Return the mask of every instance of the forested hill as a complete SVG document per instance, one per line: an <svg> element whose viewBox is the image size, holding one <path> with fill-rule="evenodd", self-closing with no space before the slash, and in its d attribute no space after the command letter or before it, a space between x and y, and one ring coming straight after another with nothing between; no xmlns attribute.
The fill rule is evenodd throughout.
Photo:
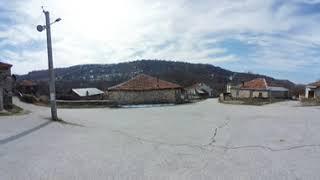
<svg viewBox="0 0 320 180"><path fill-rule="evenodd" d="M207 64L195 64L182 62L178 62L158 60L139 60L135 61L115 64L90 64L73 66L65 68L59 68L55 69L57 81L57 91L65 91L72 88L85 87L96 87L104 90L111 86L125 81L138 74L142 73L158 77L165 80L179 84L183 86L188 86L198 82L203 82L209 85L218 93L223 91L230 76L234 76L233 83L240 83L243 81L247 81L259 77L265 77L269 83L286 87L290 89L294 88L295 84L287 80L280 80L261 75L249 73L238 73ZM40 71L34 71L22 76L18 76L18 80L22 80L27 79L37 81L48 81L48 74L47 70L42 70Z"/></svg>

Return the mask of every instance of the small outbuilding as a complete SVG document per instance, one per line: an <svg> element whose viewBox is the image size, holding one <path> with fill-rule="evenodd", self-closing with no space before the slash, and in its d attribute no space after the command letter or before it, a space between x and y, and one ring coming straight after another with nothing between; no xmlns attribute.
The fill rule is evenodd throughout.
<svg viewBox="0 0 320 180"><path fill-rule="evenodd" d="M37 83L31 80L24 80L20 82L19 82L16 87L16 88L20 93L25 94L32 94L32 95L36 94L38 87Z"/></svg>
<svg viewBox="0 0 320 180"><path fill-rule="evenodd" d="M12 65L6 63L0 62L0 111L2 111L4 109L11 109L12 107L12 95L13 95L12 91L13 79L11 75L11 69Z"/></svg>
<svg viewBox="0 0 320 180"><path fill-rule="evenodd" d="M71 89L70 95L72 98L70 99L77 100L99 100L103 99L104 96L104 92L96 88L73 88L75 89Z"/></svg>
<svg viewBox="0 0 320 180"><path fill-rule="evenodd" d="M182 102L182 88L180 85L166 81L144 74L140 74L129 80L118 85L108 88L108 95L109 99L119 104L125 105L132 104L149 104L172 103L178 103Z"/></svg>
<svg viewBox="0 0 320 180"><path fill-rule="evenodd" d="M237 86L229 87L232 98L274 98L287 99L289 96L289 91L287 88L275 86L269 86L265 78L258 78L247 82L243 82L243 83Z"/></svg>
<svg viewBox="0 0 320 180"><path fill-rule="evenodd" d="M319 81L317 82L316 82L309 84L306 86L305 95L306 98L311 98L309 99L313 98L315 99L316 98L320 98L320 81Z"/></svg>
<svg viewBox="0 0 320 180"><path fill-rule="evenodd" d="M209 86L204 83L197 83L193 85L185 88L185 90L186 94L189 99L203 99L214 96L213 95L213 89Z"/></svg>

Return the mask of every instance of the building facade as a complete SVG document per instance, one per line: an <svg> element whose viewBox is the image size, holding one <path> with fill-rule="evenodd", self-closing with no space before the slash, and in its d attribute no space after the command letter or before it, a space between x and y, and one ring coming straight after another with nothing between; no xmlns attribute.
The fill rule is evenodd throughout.
<svg viewBox="0 0 320 180"><path fill-rule="evenodd" d="M11 69L12 65L6 63L0 62L0 111L4 110L5 109L11 109L12 107L12 97L13 95L12 90L13 80L11 74Z"/></svg>
<svg viewBox="0 0 320 180"><path fill-rule="evenodd" d="M162 80L158 78L153 77L144 74L140 74L130 80L115 86L109 88L107 94L108 98L118 104L124 105L133 104L151 104L172 103L180 103L182 100L182 87L176 84Z"/></svg>
<svg viewBox="0 0 320 180"><path fill-rule="evenodd" d="M306 98L320 98L320 81L317 82L313 83L312 83L306 86L305 95Z"/></svg>
<svg viewBox="0 0 320 180"><path fill-rule="evenodd" d="M73 88L75 89L71 89L71 91L69 93L69 100L103 100L104 98L104 92L96 88Z"/></svg>
<svg viewBox="0 0 320 180"><path fill-rule="evenodd" d="M213 89L209 86L204 83L197 83L193 85L185 88L186 94L189 99L203 99L214 96L213 95Z"/></svg>
<svg viewBox="0 0 320 180"><path fill-rule="evenodd" d="M229 87L231 96L233 98L278 98L285 99L289 98L289 90L283 87L281 87L269 86L267 82L264 78L258 78L247 82L243 82L243 83L237 86Z"/></svg>

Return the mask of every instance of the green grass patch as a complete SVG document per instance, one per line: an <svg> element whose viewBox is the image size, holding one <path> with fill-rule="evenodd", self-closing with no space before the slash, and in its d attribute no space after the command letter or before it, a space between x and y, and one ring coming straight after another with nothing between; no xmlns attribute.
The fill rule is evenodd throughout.
<svg viewBox="0 0 320 180"><path fill-rule="evenodd" d="M17 115L21 115L27 113L26 111L25 111L20 107L16 105L12 105L12 109L7 110L4 112L0 112L0 116L6 116Z"/></svg>

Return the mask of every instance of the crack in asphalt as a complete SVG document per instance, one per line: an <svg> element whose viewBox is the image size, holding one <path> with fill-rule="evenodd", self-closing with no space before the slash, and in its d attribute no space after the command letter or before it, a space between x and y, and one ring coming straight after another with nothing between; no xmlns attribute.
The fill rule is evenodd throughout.
<svg viewBox="0 0 320 180"><path fill-rule="evenodd" d="M153 144L162 145L172 146L179 147L183 147L196 148L202 150L207 151L209 150L202 145L198 145L182 143L181 144L169 143L147 139L131 135L122 131L118 130L113 130L111 131L125 136L136 140L140 142L145 142Z"/></svg>
<svg viewBox="0 0 320 180"><path fill-rule="evenodd" d="M274 152L281 151L288 151L292 150L305 148L308 147L320 147L320 144L310 144L308 145L301 145L291 146L284 148L280 148L278 149L272 148L268 146L259 145L255 145L237 146L230 146L214 145L211 147L215 147L224 149L228 151L229 150L246 149L253 149L251 148L259 149L257 148L270 151Z"/></svg>
<svg viewBox="0 0 320 180"><path fill-rule="evenodd" d="M234 146L212 145L212 144L199 145L184 143L178 144L174 143L170 143L143 138L131 135L131 134L118 130L111 130L112 132L117 133L130 138L137 140L137 141L142 142L159 145L163 145L175 147L187 147L200 150L209 152L213 152L214 148L218 148L223 149L226 151L234 150L251 149L260 149L269 151L274 152L287 151L305 148L312 147L320 147L320 144L315 144L299 145L276 149L268 146L260 145L254 145Z"/></svg>
<svg viewBox="0 0 320 180"><path fill-rule="evenodd" d="M228 126L231 120L230 117L225 118L228 120L226 121L221 125L215 128L214 133L214 134L211 138L211 142L207 145L211 145L215 143L216 142L215 138L217 134L219 129L222 129Z"/></svg>
<svg viewBox="0 0 320 180"><path fill-rule="evenodd" d="M218 129L221 129L227 126L228 126L231 121L231 118L229 117L226 118L227 122L226 120L225 123L221 124L223 125L218 126Z"/></svg>

